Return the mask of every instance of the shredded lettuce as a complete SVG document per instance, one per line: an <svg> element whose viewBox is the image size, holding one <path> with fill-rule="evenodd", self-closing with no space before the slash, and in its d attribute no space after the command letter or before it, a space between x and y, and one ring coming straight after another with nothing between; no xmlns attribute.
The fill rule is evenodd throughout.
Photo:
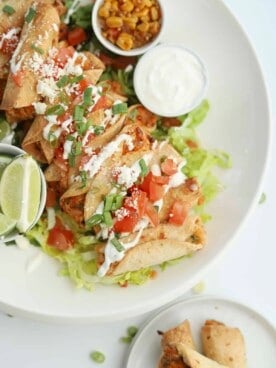
<svg viewBox="0 0 276 368"><path fill-rule="evenodd" d="M51 246L47 245L48 230L47 229L47 220L42 218L34 228L29 231L26 235L30 242L36 246L40 246L45 253L51 257L56 259L63 265L58 274L61 276L69 277L74 283L77 288L84 288L90 291L94 290L97 283L108 284L117 284L122 286L128 284L140 285L152 278L153 272L153 268L148 268L133 272L129 272L115 277L105 277L101 278L97 276L96 254L94 247L98 242L93 236L84 234L78 231L79 229L70 218L70 227L74 232L76 238L76 242L73 248L67 251L61 251ZM68 225L67 216L62 219Z"/></svg>

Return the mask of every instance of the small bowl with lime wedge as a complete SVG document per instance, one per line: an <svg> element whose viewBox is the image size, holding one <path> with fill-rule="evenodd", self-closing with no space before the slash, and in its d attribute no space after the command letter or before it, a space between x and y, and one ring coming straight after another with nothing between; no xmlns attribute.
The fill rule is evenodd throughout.
<svg viewBox="0 0 276 368"><path fill-rule="evenodd" d="M35 160L24 151L17 147L8 144L0 143L0 241L5 243L13 241L19 234L25 233L35 225L41 216L45 207L46 197L46 184L44 176L39 166Z"/></svg>

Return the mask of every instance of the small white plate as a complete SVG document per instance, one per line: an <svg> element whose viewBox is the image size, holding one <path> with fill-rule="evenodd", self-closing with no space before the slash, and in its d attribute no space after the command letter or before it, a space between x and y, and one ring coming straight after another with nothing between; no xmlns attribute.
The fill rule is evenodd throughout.
<svg viewBox="0 0 276 368"><path fill-rule="evenodd" d="M127 361L126 368L145 368L156 367L161 351L161 337L157 334L157 330L164 331L176 326L186 319L190 321L194 339L197 347L200 347L200 330L206 319L214 319L222 322L229 326L238 327L241 331L245 339L248 363L248 368L270 368L275 367L276 357L276 330L265 318L252 309L237 302L213 297L198 297L182 301L172 305L162 311L150 321L145 326L137 336L132 346L130 354Z"/></svg>

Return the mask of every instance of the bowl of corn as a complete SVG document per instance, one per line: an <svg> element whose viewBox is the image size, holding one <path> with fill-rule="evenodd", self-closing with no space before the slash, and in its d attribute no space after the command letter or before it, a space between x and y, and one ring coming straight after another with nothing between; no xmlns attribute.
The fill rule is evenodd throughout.
<svg viewBox="0 0 276 368"><path fill-rule="evenodd" d="M92 14L92 26L95 34L101 44L113 53L125 56L134 56L143 54L159 42L164 28L164 8L161 0L96 0L94 6Z"/></svg>

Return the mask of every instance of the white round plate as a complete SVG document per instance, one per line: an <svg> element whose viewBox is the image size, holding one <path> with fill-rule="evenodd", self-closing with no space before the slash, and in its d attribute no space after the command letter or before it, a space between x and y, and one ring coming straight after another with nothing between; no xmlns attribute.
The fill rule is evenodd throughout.
<svg viewBox="0 0 276 368"><path fill-rule="evenodd" d="M26 252L12 247L0 247L0 308L12 314L18 314L38 319L61 321L107 321L134 316L161 306L181 295L200 280L204 272L218 260L233 239L241 229L258 200L267 163L270 146L270 115L266 88L256 54L238 22L221 0L171 0L165 2L167 20L162 41L181 44L197 53L205 63L209 72L209 90L207 96L211 104L211 109L205 122L200 128L200 135L204 146L221 149L229 153L233 160L233 169L219 173L220 180L224 183L226 188L208 208L214 219L207 225L208 245L195 256L163 272L154 280L141 287L120 288L116 286L98 286L93 293L76 289L68 279L58 276L59 263L43 254L42 264L31 273L26 273L26 264L38 249L31 249Z"/></svg>
<svg viewBox="0 0 276 368"><path fill-rule="evenodd" d="M238 327L241 331L245 339L248 365L251 368L270 368L274 366L276 361L276 330L267 320L255 311L246 306L233 301L225 300L214 297L199 297L179 302L169 307L161 312L145 325L134 341L127 361L126 368L144 368L157 367L157 363L161 352L161 337L157 334L157 330L164 331L176 326L186 319L190 321L192 332L197 348L200 348L200 330L206 319L214 319L224 323L229 326L234 327Z"/></svg>

